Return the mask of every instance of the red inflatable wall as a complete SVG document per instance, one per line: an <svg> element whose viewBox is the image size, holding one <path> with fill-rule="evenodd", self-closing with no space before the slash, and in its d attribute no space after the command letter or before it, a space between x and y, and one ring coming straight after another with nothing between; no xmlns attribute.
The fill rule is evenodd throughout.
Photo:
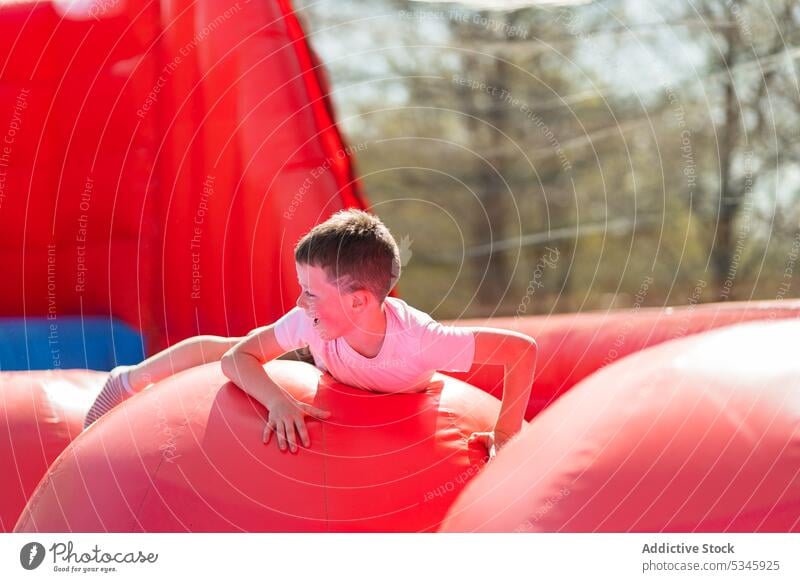
<svg viewBox="0 0 800 582"><path fill-rule="evenodd" d="M0 372L0 473L3 477L0 495L0 533L10 532L32 493L52 462L82 431L87 410L98 394L107 376L105 373L86 370L48 370L24 372Z"/></svg>
<svg viewBox="0 0 800 582"><path fill-rule="evenodd" d="M366 207L353 176L351 159L333 122L324 82L290 3L168 0L158 3L125 3L119 0L110 15L106 4L87 2L82 15L73 11L64 17L49 3L3 5L0 15L0 155L0 239L6 274L0 293L0 316L51 317L74 314L115 316L141 330L151 351L196 333L240 334L279 317L294 303L297 291L291 248L302 233L335 210L349 206Z"/></svg>
<svg viewBox="0 0 800 582"><path fill-rule="evenodd" d="M800 321L755 321L702 333L642 350L586 378L529 424L468 486L450 509L442 532L800 532L800 361L796 356Z"/></svg>
<svg viewBox="0 0 800 582"><path fill-rule="evenodd" d="M800 300L784 301L736 302L661 308L638 309L619 311L515 318L509 317L484 320L463 320L452 323L467 326L490 326L514 330L535 337L539 348L537 370L525 419L530 420L581 380L609 364L647 347L721 327L754 320L776 320L800 318ZM496 366L475 365L468 373L451 375L481 388L500 398L502 394L503 370Z"/></svg>

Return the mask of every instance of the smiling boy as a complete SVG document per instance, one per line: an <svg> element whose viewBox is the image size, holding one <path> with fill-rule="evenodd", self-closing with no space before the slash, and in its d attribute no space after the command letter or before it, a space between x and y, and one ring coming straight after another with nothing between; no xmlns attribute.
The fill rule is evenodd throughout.
<svg viewBox="0 0 800 582"><path fill-rule="evenodd" d="M482 327L459 327L441 324L422 311L388 295L400 276L399 250L393 236L379 218L364 211L351 209L338 212L305 235L295 247L296 270L301 290L296 307L272 324L253 331L245 339L204 336L189 338L135 366L115 368L86 418L86 427L131 394L171 374L207 362L221 359L222 372L237 386L265 406L270 413L261 439L267 444L274 432L280 449L297 453L298 441L305 447L311 446L304 418L310 416L325 421L332 413L295 400L268 377L262 365L292 351L307 347L316 366L342 383L373 392L396 393L424 391L437 371L466 372L476 363L503 365L505 370L502 406L494 430L470 436L484 445L491 456L521 429L533 380L537 351L533 338L516 332Z"/></svg>
<svg viewBox="0 0 800 582"><path fill-rule="evenodd" d="M295 249L296 268L301 291L296 307L273 324L262 328L238 344L222 357L222 368L227 377L270 410L264 437L266 443L275 432L280 449L296 452L298 440L306 447L310 444L304 418L307 414L324 421L331 413L296 401L272 381L264 371L263 364L291 350L308 347L317 366L340 382L362 389L385 393L415 392L425 389L436 371L467 372L474 363L496 364L505 366L504 394L500 413L493 431L473 434L491 453L494 446L500 447L520 430L532 385L537 353L535 340L523 334L499 329L442 325L425 313L388 294L401 274L398 246L387 228L377 217L363 211L350 209L338 212L304 236Z"/></svg>

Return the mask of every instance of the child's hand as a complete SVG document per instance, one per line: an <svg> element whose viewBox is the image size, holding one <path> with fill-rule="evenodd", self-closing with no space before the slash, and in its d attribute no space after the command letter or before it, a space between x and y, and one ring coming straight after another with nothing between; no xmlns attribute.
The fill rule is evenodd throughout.
<svg viewBox="0 0 800 582"><path fill-rule="evenodd" d="M304 418L307 414L321 420L327 419L332 413L295 400L290 397L282 397L270 407L268 420L262 435L263 444L268 444L272 433L276 433L280 450L285 451L287 446L287 442L292 453L297 453L297 441L296 434L299 435L304 447L310 447L310 441Z"/></svg>
<svg viewBox="0 0 800 582"><path fill-rule="evenodd" d="M473 432L468 441L473 442L477 441L485 447L487 451L489 462L495 457L498 450L504 446L511 438L511 436L504 432L495 430L496 431L484 432Z"/></svg>

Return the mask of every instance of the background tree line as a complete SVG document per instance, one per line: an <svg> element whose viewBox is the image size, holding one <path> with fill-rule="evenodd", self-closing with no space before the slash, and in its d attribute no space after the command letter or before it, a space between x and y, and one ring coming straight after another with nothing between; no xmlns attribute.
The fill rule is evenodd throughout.
<svg viewBox="0 0 800 582"><path fill-rule="evenodd" d="M483 9L479 0L464 4L413 2L405 0L300 1L297 6L314 46L327 68L339 122L350 144L364 144L355 161L373 207L410 251L399 291L406 300L444 318L560 312L616 307L678 305L690 302L798 297L800 261L800 102L800 5L789 0L610 1L564 6L526 6L504 11Z"/></svg>

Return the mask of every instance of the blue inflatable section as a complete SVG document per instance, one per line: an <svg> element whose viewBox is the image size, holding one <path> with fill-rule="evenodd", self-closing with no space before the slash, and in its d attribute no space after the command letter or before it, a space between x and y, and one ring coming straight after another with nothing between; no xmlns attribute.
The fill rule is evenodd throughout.
<svg viewBox="0 0 800 582"><path fill-rule="evenodd" d="M48 320L44 318L0 318L0 370L32 370L81 368L99 370L109 370L117 365L137 363L144 359L142 336L128 325L107 317L60 317L55 320Z"/></svg>

